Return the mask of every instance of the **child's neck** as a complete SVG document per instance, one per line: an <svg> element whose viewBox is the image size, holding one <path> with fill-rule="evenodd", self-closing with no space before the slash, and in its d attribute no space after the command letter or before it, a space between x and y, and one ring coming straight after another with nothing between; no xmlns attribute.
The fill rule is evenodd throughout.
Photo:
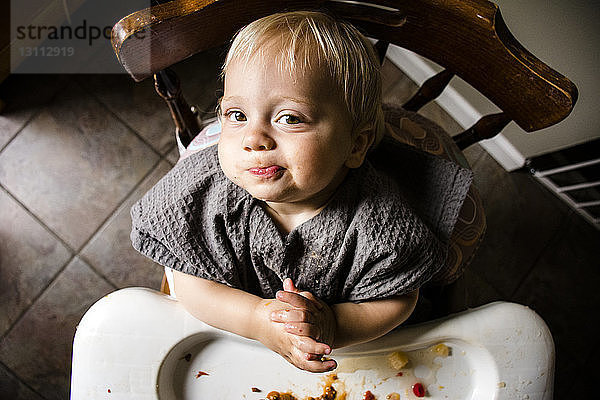
<svg viewBox="0 0 600 400"><path fill-rule="evenodd" d="M327 202L318 208L308 206L304 207L298 204L266 202L265 211L269 214L277 226L280 232L287 235L295 228L316 215L326 206Z"/></svg>
<svg viewBox="0 0 600 400"><path fill-rule="evenodd" d="M295 228L317 215L325 208L348 174L348 169L344 168L340 172L326 189L313 195L310 199L296 202L277 202L265 201L265 210L271 217L277 226L280 232L286 235L290 233Z"/></svg>
<svg viewBox="0 0 600 400"><path fill-rule="evenodd" d="M335 182L329 188L315 195L309 200L298 202L274 202L266 201L264 207L266 211L271 217L277 226L280 232L286 235L298 226L312 218L321 212L327 205L338 189L345 178L348 171L344 169L344 172L337 177Z"/></svg>

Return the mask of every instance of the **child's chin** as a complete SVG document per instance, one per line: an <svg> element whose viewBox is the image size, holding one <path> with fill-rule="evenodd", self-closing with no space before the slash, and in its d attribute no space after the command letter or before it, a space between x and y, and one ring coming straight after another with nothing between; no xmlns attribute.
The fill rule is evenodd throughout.
<svg viewBox="0 0 600 400"><path fill-rule="evenodd" d="M253 191L247 190L252 197L259 200L266 202L275 202L273 203L285 202L286 200L281 194L277 193L273 193L261 191L257 191L255 190Z"/></svg>
<svg viewBox="0 0 600 400"><path fill-rule="evenodd" d="M270 195L266 195L258 193L254 194L250 192L251 196L261 201L268 202L281 202L279 201L278 201L277 197Z"/></svg>

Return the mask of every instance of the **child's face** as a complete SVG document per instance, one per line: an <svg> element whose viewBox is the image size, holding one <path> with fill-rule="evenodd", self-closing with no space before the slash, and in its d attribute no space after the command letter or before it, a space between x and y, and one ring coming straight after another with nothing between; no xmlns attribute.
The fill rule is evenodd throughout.
<svg viewBox="0 0 600 400"><path fill-rule="evenodd" d="M246 64L234 60L228 67L225 78L224 94L221 104L222 133L219 142L219 158L222 169L228 178L245 189L255 198L274 203L294 203L317 208L322 206L346 175L348 167L355 168L361 164L366 150L357 152L356 137L352 133L352 120L339 94L328 79L318 72L307 70L292 75L287 71L283 71L273 62L274 56L267 51L263 57L256 56Z"/></svg>

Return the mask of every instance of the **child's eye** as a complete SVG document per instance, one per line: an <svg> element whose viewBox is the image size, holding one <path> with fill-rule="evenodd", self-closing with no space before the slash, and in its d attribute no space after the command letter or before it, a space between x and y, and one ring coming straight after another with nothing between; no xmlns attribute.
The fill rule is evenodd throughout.
<svg viewBox="0 0 600 400"><path fill-rule="evenodd" d="M292 115L288 114L284 114L286 115L283 115L277 119L277 122L286 124L291 125L299 124L303 122L299 117Z"/></svg>
<svg viewBox="0 0 600 400"><path fill-rule="evenodd" d="M244 113L240 111L230 111L225 114L225 115L228 120L235 122L242 122L247 121L247 119Z"/></svg>

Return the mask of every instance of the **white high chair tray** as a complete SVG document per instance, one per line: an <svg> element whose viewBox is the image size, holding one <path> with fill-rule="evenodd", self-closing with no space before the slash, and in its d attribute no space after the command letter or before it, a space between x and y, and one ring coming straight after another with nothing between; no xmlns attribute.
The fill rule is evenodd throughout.
<svg viewBox="0 0 600 400"><path fill-rule="evenodd" d="M98 301L84 316L78 327L74 341L71 392L71 400L116 399L149 399L172 400L203 399L265 399L270 391L291 392L300 400L309 396L320 397L327 379L340 392L346 392L346 400L363 399L366 391L372 392L376 399L384 399L393 392L400 394L400 399L416 399L411 386L418 381L426 388L426 399L531 399L551 399L553 389L554 347L551 335L543 320L529 308L512 303L498 302L428 323L400 328L375 341L334 351L331 357L338 361L335 381L330 373L314 374L299 370L259 343L211 327L190 316L177 301L151 289L129 288L117 291ZM388 358L394 351L404 351L410 358L409 364L399 370L391 368ZM430 348L440 343L445 344L450 350L448 357L438 356Z"/></svg>

